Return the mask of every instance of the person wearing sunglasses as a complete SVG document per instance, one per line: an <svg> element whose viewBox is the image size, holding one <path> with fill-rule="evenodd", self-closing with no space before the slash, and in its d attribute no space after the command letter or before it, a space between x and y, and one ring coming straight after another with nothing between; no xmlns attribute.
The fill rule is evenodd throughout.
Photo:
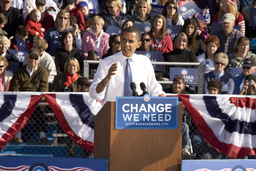
<svg viewBox="0 0 256 171"><path fill-rule="evenodd" d="M228 56L224 53L220 52L220 53L215 54L213 60L215 68L215 70L205 74L204 79L205 79L204 84L204 94L209 94L207 87L208 87L208 83L212 80L215 79L219 80L222 84L223 88L222 89L221 94L233 94L234 86L234 81L232 75L225 71L224 70L224 69L227 65L229 61Z"/></svg>
<svg viewBox="0 0 256 171"><path fill-rule="evenodd" d="M103 55L102 59L106 58L107 57L117 53L117 52L121 51L120 35L111 35L109 40L109 44L110 48L108 49L107 53Z"/></svg>
<svg viewBox="0 0 256 171"><path fill-rule="evenodd" d="M149 0L139 0L136 5L135 12L135 13L132 17L131 15L131 20L132 20L136 23L144 24L147 25L151 25L153 18L150 14L151 10L151 6L149 2L147 1Z"/></svg>
<svg viewBox="0 0 256 171"><path fill-rule="evenodd" d="M256 75L252 75L254 74L251 75L247 75L244 82L242 90L239 93L239 95L255 95L256 93Z"/></svg>
<svg viewBox="0 0 256 171"><path fill-rule="evenodd" d="M234 81L235 85L233 94L239 94L243 88L244 84L245 82L246 84L245 80L247 76L253 74L256 70L256 63L254 59L250 58L246 59L245 59L243 63L243 67L241 68L243 68L242 73L238 75L238 76L234 78Z"/></svg>
<svg viewBox="0 0 256 171"><path fill-rule="evenodd" d="M149 33L143 33L141 36L141 40L142 44L141 45L137 50L138 51L157 51L150 46L151 44L151 38Z"/></svg>
<svg viewBox="0 0 256 171"><path fill-rule="evenodd" d="M183 26L184 22L184 21L181 16L180 17L178 11L177 6L178 6L176 1L172 0L168 1L167 2L164 6L163 10L162 15L166 17L167 27L168 28L172 26L180 25Z"/></svg>

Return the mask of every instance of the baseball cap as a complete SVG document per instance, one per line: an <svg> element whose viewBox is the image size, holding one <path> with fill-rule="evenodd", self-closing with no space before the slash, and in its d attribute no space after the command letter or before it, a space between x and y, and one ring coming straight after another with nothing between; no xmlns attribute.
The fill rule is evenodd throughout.
<svg viewBox="0 0 256 171"><path fill-rule="evenodd" d="M68 5L70 5L74 3L74 0L63 0L63 4L61 8L62 9L66 9Z"/></svg>
<svg viewBox="0 0 256 171"><path fill-rule="evenodd" d="M44 6L46 4L46 0L36 0L36 4L39 3L43 4Z"/></svg>
<svg viewBox="0 0 256 171"><path fill-rule="evenodd" d="M40 53L39 50L35 49L32 48L29 52L29 55L37 55L35 56L40 57Z"/></svg>
<svg viewBox="0 0 256 171"><path fill-rule="evenodd" d="M78 5L77 3L77 7L84 7L89 5L85 2L83 1L81 1L81 3L80 1Z"/></svg>
<svg viewBox="0 0 256 171"><path fill-rule="evenodd" d="M222 22L231 23L229 22L235 21L235 16L234 15L230 13L227 13L223 16L222 21Z"/></svg>
<svg viewBox="0 0 256 171"><path fill-rule="evenodd" d="M243 66L250 67L255 67L256 65L255 59L254 61L252 58L247 58L249 59L245 59L243 63Z"/></svg>

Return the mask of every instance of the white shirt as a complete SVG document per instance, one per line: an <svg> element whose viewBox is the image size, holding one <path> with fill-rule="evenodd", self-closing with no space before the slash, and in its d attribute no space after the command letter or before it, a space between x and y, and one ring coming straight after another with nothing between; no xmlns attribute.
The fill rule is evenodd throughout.
<svg viewBox="0 0 256 171"><path fill-rule="evenodd" d="M123 56L122 52L119 52L102 60L99 65L96 74L92 83L90 87L89 93L93 99L102 100L103 98L103 104L107 101L115 101L116 96L123 96L124 92L124 77L126 62L127 57ZM142 94L142 90L140 88L140 82L144 82L148 91L150 96L158 96L161 94L165 94L162 89L162 87L156 80L153 67L148 57L141 55L134 54L131 58L131 62L130 62L132 73L133 81L136 85L136 90L139 95ZM107 76L110 66L118 61L118 67L115 75L111 79L104 90L103 92L97 93L96 90L97 85Z"/></svg>
<svg viewBox="0 0 256 171"><path fill-rule="evenodd" d="M30 71L27 65L26 69L30 76L30 78L37 69L37 65L36 68L34 70Z"/></svg>
<svg viewBox="0 0 256 171"><path fill-rule="evenodd" d="M184 25L184 21L182 17L179 15L179 19L176 25L180 25L183 26ZM168 27L172 26L172 18L168 19L169 18L166 18L167 26Z"/></svg>

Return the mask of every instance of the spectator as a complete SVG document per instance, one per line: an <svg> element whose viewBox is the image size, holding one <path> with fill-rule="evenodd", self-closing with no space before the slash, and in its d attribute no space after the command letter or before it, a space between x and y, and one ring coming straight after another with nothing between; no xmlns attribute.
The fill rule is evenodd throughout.
<svg viewBox="0 0 256 171"><path fill-rule="evenodd" d="M237 94L241 93L242 89L243 89L244 81L246 77L247 76L253 74L255 71L256 63L254 59L250 58L246 59L245 59L243 63L243 70L241 74L234 78L235 87L234 90L233 94Z"/></svg>
<svg viewBox="0 0 256 171"><path fill-rule="evenodd" d="M121 27L124 22L124 21L128 19L126 15L126 14L121 13L122 7L121 0L107 0L106 4L108 11L107 13L103 15L103 18L105 22L103 29L105 32L110 24L111 25L117 27Z"/></svg>
<svg viewBox="0 0 256 171"><path fill-rule="evenodd" d="M45 10L46 6L46 0L36 0L36 8L41 12L41 16L40 23L42 24L42 28L46 29L45 30L45 31L49 29L50 28L54 27L54 20L52 16L53 15L51 15ZM25 24L31 19L30 15L27 15L25 22Z"/></svg>
<svg viewBox="0 0 256 171"><path fill-rule="evenodd" d="M185 33L181 32L175 37L174 42L174 50L166 55L166 57L165 61L168 62L197 62L197 59L195 55L192 51L189 51L187 47L188 41L188 39ZM165 75L166 73L167 78L169 78L169 68L170 66L166 66ZM192 66L188 66L184 65L186 66L176 66L177 67L190 67ZM171 66L173 67L175 67L175 66Z"/></svg>
<svg viewBox="0 0 256 171"><path fill-rule="evenodd" d="M102 59L103 59L116 53L120 51L121 50L120 39L120 35L111 35L109 39L109 44L110 48L108 49L107 53L103 55Z"/></svg>
<svg viewBox="0 0 256 171"><path fill-rule="evenodd" d="M215 66L215 70L205 74L204 79L205 77L204 86L204 94L208 94L209 93L207 87L208 87L208 83L213 79L217 79L221 82L223 87L221 93L224 94L232 94L234 90L234 81L232 75L224 71L224 69L227 65L229 60L228 61L228 56L224 53L218 53L214 55L213 61Z"/></svg>
<svg viewBox="0 0 256 171"><path fill-rule="evenodd" d="M210 16L209 9L203 9L202 11L197 14L196 15L197 22L198 24L197 31L198 35L200 35L204 42L205 42L209 34L208 33L208 29L207 25L210 24L211 19Z"/></svg>
<svg viewBox="0 0 256 171"><path fill-rule="evenodd" d="M40 53L40 66L41 66L47 70L48 74L48 82L51 83L53 82L54 78L57 74L55 63L52 57L46 52L44 51L48 48L48 44L45 39L37 39L33 41L33 48L39 51ZM27 58L24 59L23 65L27 64L28 63Z"/></svg>
<svg viewBox="0 0 256 171"><path fill-rule="evenodd" d="M95 14L89 12L89 8L87 3L83 1L81 1L81 3L80 1L78 5L77 3L77 8L82 11L83 15L84 15L85 27L85 31L90 31L88 30L92 27L91 26L90 22L91 20L93 16L94 18Z"/></svg>
<svg viewBox="0 0 256 171"><path fill-rule="evenodd" d="M220 94L222 90L223 87L221 83L218 79L214 79L209 82L207 87L209 94Z"/></svg>
<svg viewBox="0 0 256 171"><path fill-rule="evenodd" d="M9 71L6 70L7 66L8 68L8 63L7 59L2 56L0 56L0 92L7 91L9 90L10 82L13 76L13 73Z"/></svg>
<svg viewBox="0 0 256 171"><path fill-rule="evenodd" d="M6 17L8 21L8 23L2 29L8 33L8 37L14 36L17 28L18 26L23 25L23 19L19 9L11 7L12 1L13 0L1 0L0 3L0 12L4 14Z"/></svg>
<svg viewBox="0 0 256 171"><path fill-rule="evenodd" d="M28 31L29 35L29 40L33 40L39 38L43 38L44 36L45 29L43 27L42 29L42 24L40 23L41 17L41 12L37 9L33 9L30 14L30 18L31 19L27 20L26 27Z"/></svg>
<svg viewBox="0 0 256 171"><path fill-rule="evenodd" d="M131 15L131 20L132 20L136 23L144 24L147 25L151 25L153 17L150 14L151 10L151 6L149 2L147 1L149 0L139 0L136 5L135 13L132 17Z"/></svg>
<svg viewBox="0 0 256 171"><path fill-rule="evenodd" d="M245 59L251 58L256 61L256 55L253 53L249 51L250 45L250 40L246 37L240 37L237 41L235 48L235 53L230 54L229 57L229 62L230 60L231 67L235 67L242 68L242 65Z"/></svg>
<svg viewBox="0 0 256 171"><path fill-rule="evenodd" d="M210 35L206 40L205 44L206 44L205 63L205 74L210 72L216 69L215 68L213 61L214 55L218 48L219 48L220 44L220 42L217 36L213 35Z"/></svg>
<svg viewBox="0 0 256 171"><path fill-rule="evenodd" d="M95 11L93 12L96 16L97 15L100 13L99 5L99 1L91 0L82 0L88 4L89 9Z"/></svg>
<svg viewBox="0 0 256 171"><path fill-rule="evenodd" d="M134 21L130 19L129 19L127 20L123 23L123 24L121 28L121 31L125 29L127 27L135 26L134 25Z"/></svg>
<svg viewBox="0 0 256 171"><path fill-rule="evenodd" d="M62 73L58 73L58 74L55 78L51 87L51 91L54 92L76 92L77 90L77 81L79 77L81 77L78 73L80 69L79 63L77 59L73 58L70 58L66 60L64 67L64 72Z"/></svg>
<svg viewBox="0 0 256 171"><path fill-rule="evenodd" d="M234 28L235 23L235 19L234 15L230 13L227 13L223 16L222 21L222 28L213 33L213 35L215 35L219 38L220 42L220 46L217 52L222 52L228 54L234 53L235 45L239 37L243 37L243 33L238 30Z"/></svg>
<svg viewBox="0 0 256 171"><path fill-rule="evenodd" d="M121 10L123 14L127 14L129 16L133 15L135 12L135 7L137 0L121 0L122 10ZM100 0L100 11L99 15L104 15L105 12L107 12L107 6L106 4L107 0Z"/></svg>
<svg viewBox="0 0 256 171"><path fill-rule="evenodd" d="M246 30L245 36L249 38L253 38L256 37L255 27L253 27L249 26L250 9L251 8L256 8L256 0L252 0L251 4L249 5L251 6L247 6L243 8L242 9L242 13L244 17L245 20Z"/></svg>
<svg viewBox="0 0 256 171"><path fill-rule="evenodd" d="M99 64L89 64L89 77L90 79L94 79L94 77L96 73L98 65ZM88 56L87 60L93 60L97 61L98 59L97 60L98 55L97 57L97 52L95 50L91 50L88 52Z"/></svg>
<svg viewBox="0 0 256 171"><path fill-rule="evenodd" d="M196 20L194 19L187 19L184 24L182 28L182 32L183 32L187 35L188 39L188 46L187 44L188 49L192 51L196 56L198 56L206 52L206 48L204 43L201 37L201 36L198 35L197 31L197 27Z"/></svg>
<svg viewBox="0 0 256 171"><path fill-rule="evenodd" d="M11 39L11 44L10 49L14 49L18 51L27 52L28 52L28 48L27 50L28 44L27 46L28 40L27 42L28 35L28 31L26 27L22 25L17 28L16 33L13 39Z"/></svg>
<svg viewBox="0 0 256 171"><path fill-rule="evenodd" d="M242 89L239 93L239 95L255 95L256 93L256 75L247 75L245 79L244 84Z"/></svg>
<svg viewBox="0 0 256 171"><path fill-rule="evenodd" d="M172 26L180 25L183 26L184 22L184 21L180 15L179 17L178 9L177 9L178 7L177 2L174 0L170 0L169 2L168 0L164 6L163 10L162 15L166 17L167 27L168 28Z"/></svg>
<svg viewBox="0 0 256 171"><path fill-rule="evenodd" d="M47 52L51 55L54 56L55 54L55 49L59 49L61 48L60 41L61 36L64 31L70 28L70 16L69 12L65 10L61 10L57 15L55 22L55 27L48 29L45 34L44 39L47 41L48 45L49 45L47 50L45 51Z"/></svg>
<svg viewBox="0 0 256 171"><path fill-rule="evenodd" d="M167 28L166 23L165 17L162 15L158 15L154 16L152 25L151 29L149 33L151 37L151 47L156 50L161 51L162 51L164 58L165 56L165 55L173 50L173 43L169 35L169 34L166 33Z"/></svg>
<svg viewBox="0 0 256 171"><path fill-rule="evenodd" d="M233 24L241 26L241 31L244 37L245 35L245 23L243 15L237 11L236 7L235 9L236 0L222 0L222 5L220 11L214 15L213 22L220 22L222 21L223 23L222 19L226 13L230 13L234 15L235 19L235 23Z"/></svg>
<svg viewBox="0 0 256 171"><path fill-rule="evenodd" d="M82 66L82 55L83 55L82 51L78 49L73 47L73 45L75 42L75 36L73 32L69 31L65 31L62 36L61 39L61 46L64 48L56 49L55 52L55 62L58 75L60 72L64 72L65 68L64 69L66 61L70 58L76 58L79 62L80 60L80 66Z"/></svg>
<svg viewBox="0 0 256 171"><path fill-rule="evenodd" d="M87 58L89 49L90 50L94 50L96 51L98 55L98 59L101 60L103 55L106 54L109 48L109 34L105 33L103 30L104 22L103 18L99 16L94 16L91 21L92 29L91 29L87 32L84 33L82 40L82 47L84 58L85 59Z"/></svg>
<svg viewBox="0 0 256 171"><path fill-rule="evenodd" d="M141 46L136 50L141 51L157 51L150 46L151 44L151 38L149 33L144 33L141 35L141 39L142 43Z"/></svg>
<svg viewBox="0 0 256 171"><path fill-rule="evenodd" d="M3 13L0 13L0 36L8 36L8 33L7 32L3 30L3 28L8 22L7 18L6 17Z"/></svg>
<svg viewBox="0 0 256 171"><path fill-rule="evenodd" d="M40 61L40 54L39 50L31 49L28 56L26 57L28 62L27 65L25 65L21 68L14 74L13 79L12 90L15 91L21 91L40 92L48 92L48 75L47 70L42 67L39 65ZM45 118L44 113L41 108L42 107L37 107L35 113L31 116L33 117L35 122L36 122L36 129L40 134L40 142L43 143L47 143L48 141L46 137L45 130ZM19 136L20 142L22 142L21 138Z"/></svg>
<svg viewBox="0 0 256 171"><path fill-rule="evenodd" d="M10 47L10 40L5 36L0 36L0 55L6 58L7 58L8 62L19 62L16 56L8 50ZM22 66L22 63L20 63L20 66Z"/></svg>

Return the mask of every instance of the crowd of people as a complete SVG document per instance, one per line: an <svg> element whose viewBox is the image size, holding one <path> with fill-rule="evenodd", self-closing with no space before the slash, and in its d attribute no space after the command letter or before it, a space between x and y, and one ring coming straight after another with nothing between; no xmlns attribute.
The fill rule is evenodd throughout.
<svg viewBox="0 0 256 171"><path fill-rule="evenodd" d="M151 25L150 31L139 35L139 39L133 51L162 51L162 60L166 62L197 62L197 56L204 54L205 58L204 62L205 74L204 94L227 94L254 95L256 91L256 80L253 74L256 69L256 55L250 51L250 38L254 38L254 27L248 25L250 8L256 8L256 0L206 0L202 1L198 0L193 1L202 11L185 20L178 14L178 8L193 0L134 0L129 1L123 0L55 0L29 0L25 1L19 0L0 0L0 91L6 91L73 92L78 91L77 82L82 77L84 60L97 60L102 61L115 72L118 66L113 63L118 62L121 51L131 57L128 51L131 49L122 49L130 35L129 27L133 27L135 23ZM111 77L105 77L105 65L89 64L89 79L96 77L97 81L92 84L94 88L92 98L106 98L99 93L103 91ZM176 76L172 85L164 88L164 92L157 90L154 95L163 95L163 93L196 93L196 87L189 87L181 76ZM196 67L194 66L163 66L163 70L154 72L153 76L158 80L169 80L170 76L169 67ZM122 31L126 30L127 34L122 35L111 35L107 33L109 26L119 27ZM166 30L174 26L182 26L181 31L173 40ZM47 142L45 133L44 122L37 129L40 134L41 142ZM163 6L162 14L151 15L152 5L159 5ZM10 49L28 53L24 60L20 60ZM14 73L7 70L9 63L18 63L19 69ZM240 74L234 78L231 74L231 67L241 68ZM210 32L214 23L221 23L216 31ZM22 142L20 132L16 137L16 142ZM38 106L37 113L43 113L42 109ZM35 118L44 121L43 115ZM137 60L143 65L144 60ZM88 78L86 78L86 86L88 86ZM187 149L191 142L187 142ZM109 66L109 60L113 65ZM152 84L158 85L152 80ZM185 124L184 130L188 128ZM147 73L148 67L145 67ZM109 85L115 87L117 85ZM88 87L85 91L89 91Z"/></svg>

